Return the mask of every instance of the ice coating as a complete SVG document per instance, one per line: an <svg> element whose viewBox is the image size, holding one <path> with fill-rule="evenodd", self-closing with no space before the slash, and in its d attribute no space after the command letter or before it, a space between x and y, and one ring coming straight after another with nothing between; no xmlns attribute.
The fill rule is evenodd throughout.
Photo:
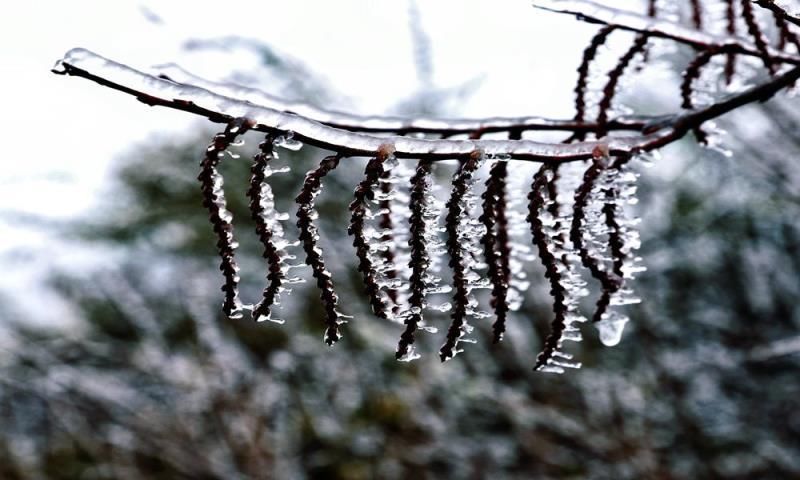
<svg viewBox="0 0 800 480"><path fill-rule="evenodd" d="M219 120L246 117L256 122L254 129L265 131L274 130L294 132L294 139L323 148L345 151L352 155L371 155L387 142L394 143L397 157L428 158L438 160L468 157L471 152L481 150L487 155L506 155L510 158L543 161L565 161L589 159L598 142L548 143L526 140L452 140L417 138L402 136L377 136L334 128L292 113L287 113L249 102L217 94L197 86L185 85L152 76L105 58L85 49L77 48L69 51L54 68L54 72L81 76L136 96L144 102L155 105L167 104L171 107L207 115ZM607 145L612 151L629 152L671 133L669 130L646 135L622 136L610 138Z"/></svg>
<svg viewBox="0 0 800 480"><path fill-rule="evenodd" d="M577 125L574 120L553 119L537 116L511 117L492 117L476 119L433 118L425 117L367 116L355 115L345 112L322 109L306 103L287 101L255 88L235 84L210 81L194 74L175 64L166 64L150 68L157 76L167 78L181 84L196 86L218 94L247 101L268 108L296 114L333 127L353 130L377 132L466 133L477 131L491 132L496 131L504 131L511 128L526 130L571 130ZM644 119L631 116L615 120L623 126L629 125L633 128Z"/></svg>

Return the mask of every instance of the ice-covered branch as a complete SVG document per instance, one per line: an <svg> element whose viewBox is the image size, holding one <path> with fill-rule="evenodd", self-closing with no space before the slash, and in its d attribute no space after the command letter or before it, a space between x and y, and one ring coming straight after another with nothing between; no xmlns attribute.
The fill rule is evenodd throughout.
<svg viewBox="0 0 800 480"><path fill-rule="evenodd" d="M763 52L754 44L742 38L730 35L726 36L712 34L663 19L651 17L609 7L587 0L534 0L533 5L538 8L554 12L574 15L580 19L588 22L601 24L650 36L664 38L702 50L712 48L733 48L737 53L761 58ZM773 60L798 65L800 64L800 56L777 50L773 48L767 48L767 52Z"/></svg>
<svg viewBox="0 0 800 480"><path fill-rule="evenodd" d="M294 139L347 156L373 156L386 144L393 144L396 157L435 160L465 159L476 150L482 150L487 155L504 156L514 159L554 163L590 159L595 148L601 143L608 148L612 155L632 153L659 148L680 138L688 131L707 121L724 114L749 102L765 100L800 78L800 68L796 68L765 83L708 106L679 115L671 115L652 120L643 126L640 135L612 137L602 141L580 142L568 144L556 144L525 140L462 140L424 139L399 136L387 136L348 131L331 127L295 114L279 111L238 99L217 94L196 86L184 85L152 76L95 54L85 49L72 49L53 69L54 73L83 77L102 85L132 95L146 104L164 106L204 116L217 123L227 123L236 118L247 118L254 122L253 129L264 132L294 132Z"/></svg>

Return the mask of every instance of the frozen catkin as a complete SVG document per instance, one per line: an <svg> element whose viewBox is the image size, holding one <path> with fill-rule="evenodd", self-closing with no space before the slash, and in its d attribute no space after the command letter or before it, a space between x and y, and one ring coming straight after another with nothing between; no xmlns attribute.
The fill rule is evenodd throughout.
<svg viewBox="0 0 800 480"><path fill-rule="evenodd" d="M351 216L348 234L353 236L353 242L358 260L358 270L362 274L365 290L373 312L376 316L386 319L390 314L390 308L382 291L379 281L379 274L375 264L381 261L377 254L377 243L383 239L384 234L391 234L391 232L378 232L373 229L366 230L366 217L374 216L371 202L380 203L382 199L376 198L383 194L380 190L380 180L386 174L385 164L394 162L393 147L387 144L381 148L376 156L367 163L363 179L355 189L354 198L349 207Z"/></svg>
<svg viewBox="0 0 800 480"><path fill-rule="evenodd" d="M319 232L313 220L319 216L314 207L314 200L321 192L323 178L336 168L340 162L341 156L333 155L324 158L317 168L307 173L303 186L296 200L298 206L297 215L297 226L300 232L299 237L306 255L306 263L310 266L320 292L320 297L323 303L325 332L323 337L326 344L332 345L340 339L340 324L344 323L344 317L338 310L339 297L335 291L331 273L327 268L324 261L322 248L318 246Z"/></svg>
<svg viewBox="0 0 800 480"><path fill-rule="evenodd" d="M436 227L429 220L429 213L434 201L431 194L431 182L432 162L422 160L418 164L415 173L410 181L411 185L409 204L410 213L409 222L410 237L409 241L410 253L408 268L410 269L408 311L403 315L405 328L401 335L396 352L396 359L404 361L409 361L420 357L414 346L417 331L424 325L423 309L427 306L426 298L429 288L427 279L429 275L430 258L428 240L436 233L431 231Z"/></svg>
<svg viewBox="0 0 800 480"><path fill-rule="evenodd" d="M491 306L496 316L492 327L493 333L493 343L501 342L506 329L506 322L510 307L508 299L509 284L511 279L510 262L510 250L508 230L506 184L508 162L501 160L494 163L491 169L486 184L486 189L482 196L482 212L479 218L484 227L484 234L481 239L484 257L487 267L487 274L491 284Z"/></svg>
<svg viewBox="0 0 800 480"><path fill-rule="evenodd" d="M239 295L240 269L236 261L234 252L238 245L234 238L233 223L233 216L228 209L223 188L223 177L217 169L227 150L236 139L253 126L252 122L243 118L239 118L230 122L223 132L216 135L207 149L200 166L201 171L197 179L200 181L203 204L209 211L209 218L217 238L217 247L221 260L220 268L225 279L222 289L224 293L223 312L230 318L241 318L243 314L243 305Z"/></svg>
<svg viewBox="0 0 800 480"><path fill-rule="evenodd" d="M469 323L470 317L482 318L487 315L477 310L477 302L472 291L485 285L474 270L475 266L474 256L477 249L475 239L480 238L482 225L469 215L474 205L474 195L472 191L475 181L474 176L484 159L485 154L479 150L472 153L467 160L461 161L453 177L451 195L446 205L447 213L445 220L446 239L446 247L449 258L449 265L452 270L453 296L451 314L451 323L447 331L446 339L439 352L441 361L449 360L461 351L458 346L460 342L471 342L474 340L463 338L474 330Z"/></svg>
<svg viewBox="0 0 800 480"><path fill-rule="evenodd" d="M263 246L263 258L268 262L267 285L263 290L261 300L253 306L252 316L255 321L269 321L282 324L284 320L273 315L273 308L280 304L280 295L289 293L289 285L303 282L301 278L288 276L289 269L296 267L287 262L295 257L286 249L297 244L286 240L282 222L287 221L290 215L278 211L275 204L275 198L267 179L276 174L288 172L290 167L275 167L274 162L278 157L275 147L276 139L280 141L280 137L269 133L259 147L259 151L254 157L248 194L251 216L256 226L256 233Z"/></svg>

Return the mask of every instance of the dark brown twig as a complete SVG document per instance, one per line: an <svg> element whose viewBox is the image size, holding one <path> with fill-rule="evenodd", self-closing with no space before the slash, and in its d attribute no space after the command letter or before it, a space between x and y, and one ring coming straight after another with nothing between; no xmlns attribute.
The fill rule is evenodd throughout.
<svg viewBox="0 0 800 480"><path fill-rule="evenodd" d="M588 0L573 0L565 1L563 7L557 7L558 2L550 0L544 0L545 5L540 5L534 0L534 6L546 10L564 14L571 14L584 21L609 26L653 37L666 39L678 43L687 45L700 50L728 45L739 54L762 58L762 50L741 38L733 36L721 36L715 35L673 22L662 19L655 19L642 15L614 8L604 4ZM800 64L800 56L767 47L767 50L774 60L795 65Z"/></svg>
<svg viewBox="0 0 800 480"><path fill-rule="evenodd" d="M163 98L158 95L164 91L175 92L174 83L147 75L131 68L103 58L84 50L73 50L53 69L54 73L78 76L134 96L145 104L163 106L200 115L218 123L227 123L236 116L225 112L225 107L238 112L247 107L256 117L257 122L252 129L264 132L281 132L291 127L295 139L316 147L339 152L342 157L351 155L372 156L386 142L394 142L397 158L415 158L434 161L468 157L474 149L483 149L487 155L505 155L512 159L556 163L590 159L595 148L602 143L607 144L612 154L626 154L657 149L675 141L704 122L713 119L751 102L764 101L800 78L800 68L795 68L766 82L698 110L675 115L651 118L649 122L640 123L641 134L633 137L615 137L605 142L581 142L562 145L524 140L427 140L402 137L381 137L335 129L295 115L225 98L197 88L190 89L180 98ZM111 69L125 74L111 74L119 83L78 67L72 63L94 68L100 62L99 74Z"/></svg>
<svg viewBox="0 0 800 480"><path fill-rule="evenodd" d="M754 0L754 2L761 7L770 10L776 17L780 17L784 20L795 25L796 26L800 26L800 18L797 17L790 14L785 10L779 6L772 0Z"/></svg>
<svg viewBox="0 0 800 480"><path fill-rule="evenodd" d="M213 82L197 76L176 65L154 67L158 77L175 83L196 86L215 93L232 98L245 98L250 102L266 108L297 114L331 127L355 132L388 133L402 136L412 134L438 135L450 137L478 132L483 134L519 131L568 131L591 132L596 130L597 124L593 122L581 122L537 116L476 118L440 118L419 116L414 118L385 116L363 115L322 109L306 103L290 102L255 88L243 86L228 82L224 83ZM610 122L610 130L637 130L644 120L630 115Z"/></svg>
<svg viewBox="0 0 800 480"><path fill-rule="evenodd" d="M782 16L777 13L773 12L773 16L779 35L779 43L778 48L783 51L790 44L794 45L795 49L800 53L800 38L790 29L789 22Z"/></svg>

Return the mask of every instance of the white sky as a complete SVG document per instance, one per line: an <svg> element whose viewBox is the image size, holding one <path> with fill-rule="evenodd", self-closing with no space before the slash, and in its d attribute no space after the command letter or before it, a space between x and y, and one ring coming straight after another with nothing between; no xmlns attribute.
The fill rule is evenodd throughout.
<svg viewBox="0 0 800 480"><path fill-rule="evenodd" d="M69 48L81 46L123 63L144 69L158 63L177 62L198 73L219 78L226 76L226 65L204 63L180 50L184 40L236 35L261 39L320 73L343 95L343 103L363 113L379 114L417 88L408 23L408 2L370 0L221 2L175 1L78 1L5 2L0 20L0 59L3 150L0 188L0 265L5 271L0 287L10 287L22 300L35 287L37 274L71 255L56 249L30 260L15 256L21 246L48 249L53 239L38 231L22 227L8 216L22 214L62 220L78 217L93 204L115 156L155 131L186 135L198 121L190 115L161 108L149 108L130 97L81 79L53 75L48 70ZM581 49L595 29L571 18L534 10L527 0L484 1L472 0L419 0L419 10L434 51L434 84L439 87L453 86L484 75L482 86L458 113L467 117L532 114L567 117L571 114L572 85ZM142 11L153 11L163 22L148 21Z"/></svg>

